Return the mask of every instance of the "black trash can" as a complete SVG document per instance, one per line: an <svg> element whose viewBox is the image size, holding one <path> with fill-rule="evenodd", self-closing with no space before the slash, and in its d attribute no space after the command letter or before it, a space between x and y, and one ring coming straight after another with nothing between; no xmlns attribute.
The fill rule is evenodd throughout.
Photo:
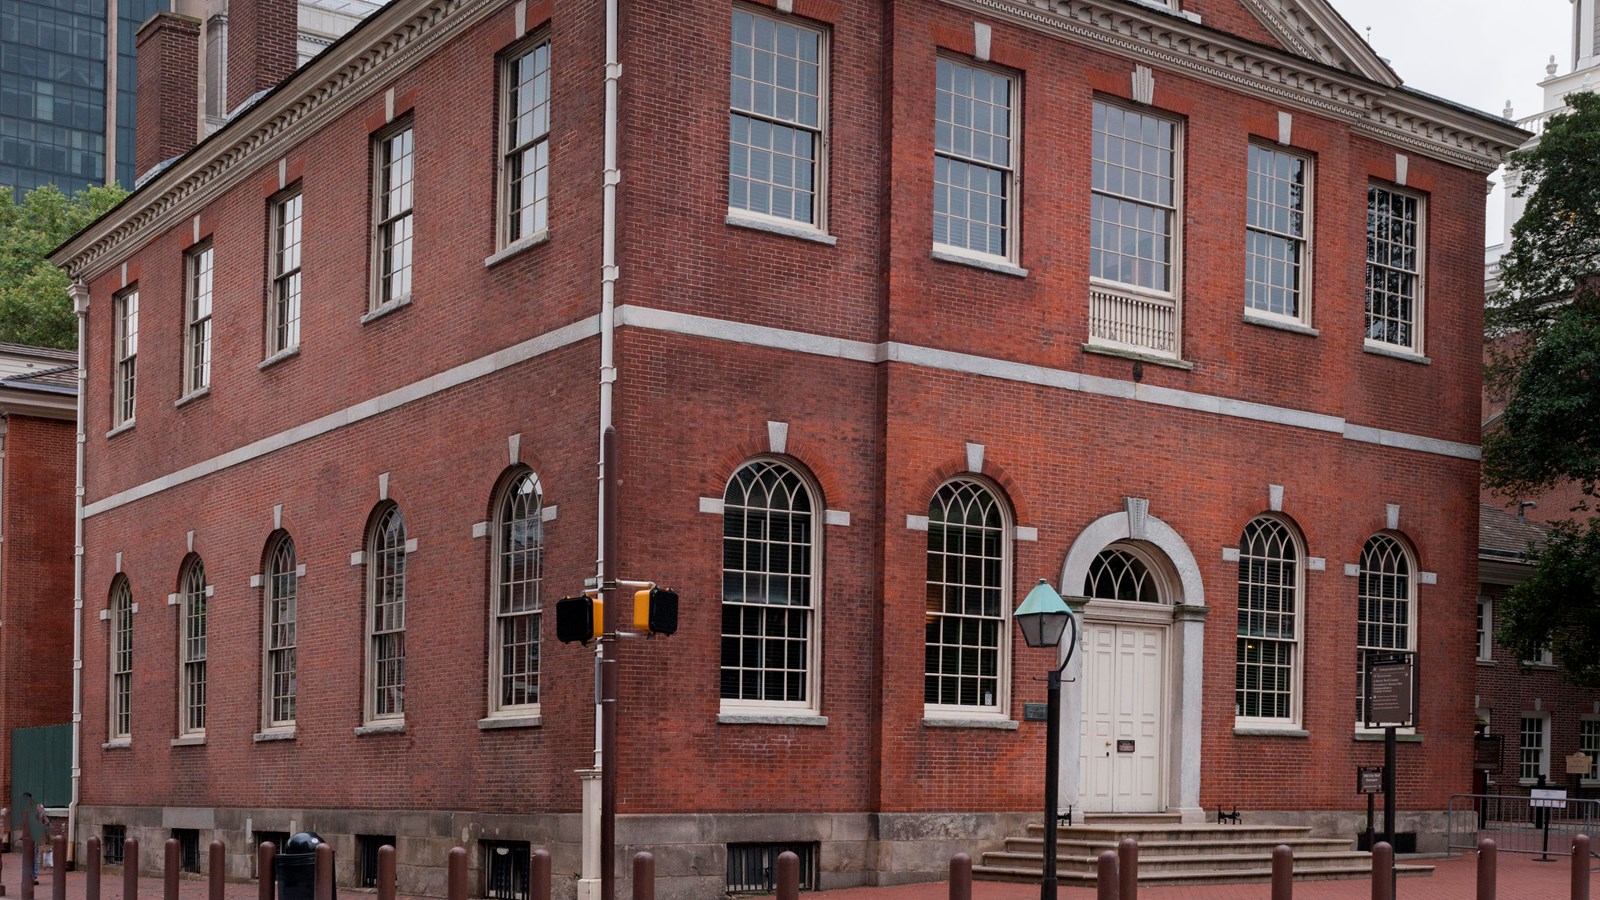
<svg viewBox="0 0 1600 900"><path fill-rule="evenodd" d="M276 893L279 900L315 900L315 867L316 849L323 842L318 834L308 832L301 832L291 836L275 857Z"/></svg>

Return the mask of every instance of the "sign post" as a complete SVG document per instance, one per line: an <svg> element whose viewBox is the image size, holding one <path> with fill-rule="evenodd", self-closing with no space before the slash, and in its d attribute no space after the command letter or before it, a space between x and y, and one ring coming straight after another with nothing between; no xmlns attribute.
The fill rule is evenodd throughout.
<svg viewBox="0 0 1600 900"><path fill-rule="evenodd" d="M1566 790L1535 787L1530 790L1530 806L1535 812L1536 822L1543 830L1543 843L1541 856L1537 861L1553 861L1548 856L1549 829L1554 810L1566 808ZM1540 777L1540 784L1544 783L1544 777Z"/></svg>
<svg viewBox="0 0 1600 900"><path fill-rule="evenodd" d="M1370 653L1365 658L1365 725L1370 728L1383 727L1385 734L1385 758L1383 770L1383 783L1385 818L1385 841L1392 849L1395 839L1396 801L1396 757L1397 729L1401 727L1415 727L1417 720L1418 681L1415 669L1415 654L1408 652Z"/></svg>
<svg viewBox="0 0 1600 900"><path fill-rule="evenodd" d="M1383 766L1359 766L1357 770L1357 792L1366 796L1367 802L1366 833L1366 843L1369 852L1374 845L1375 820L1375 797L1384 791Z"/></svg>

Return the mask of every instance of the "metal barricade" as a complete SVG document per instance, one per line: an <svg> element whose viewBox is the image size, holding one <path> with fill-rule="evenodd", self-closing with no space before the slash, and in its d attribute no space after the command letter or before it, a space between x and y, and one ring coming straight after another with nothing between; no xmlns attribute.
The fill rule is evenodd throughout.
<svg viewBox="0 0 1600 900"><path fill-rule="evenodd" d="M1535 807L1528 796L1487 794L1458 794L1451 797L1448 812L1448 850L1452 853L1476 849L1481 838L1493 839L1500 852L1570 856L1573 838L1579 834L1600 835L1600 799L1567 799L1564 807L1550 808Z"/></svg>

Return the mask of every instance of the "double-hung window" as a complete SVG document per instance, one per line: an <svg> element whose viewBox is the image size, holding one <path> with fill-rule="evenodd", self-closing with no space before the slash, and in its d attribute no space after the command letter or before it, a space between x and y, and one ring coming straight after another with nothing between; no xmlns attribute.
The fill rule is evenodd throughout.
<svg viewBox="0 0 1600 900"><path fill-rule="evenodd" d="M1298 538L1283 521L1273 517L1252 519L1243 532L1239 549L1235 720L1281 727L1299 723L1300 663L1302 560Z"/></svg>
<svg viewBox="0 0 1600 900"><path fill-rule="evenodd" d="M1477 640L1476 644L1477 648L1476 657L1477 661L1484 662L1492 661L1493 655L1493 601L1487 598L1479 598L1477 604L1476 636Z"/></svg>
<svg viewBox="0 0 1600 900"><path fill-rule="evenodd" d="M1015 258L1016 130L1017 90L1011 76L940 56L936 69L934 244L942 249L1012 262Z"/></svg>
<svg viewBox="0 0 1600 900"><path fill-rule="evenodd" d="M203 564L199 558L193 558L184 575L180 600L180 661L181 671L180 710L180 736L203 736L206 726L207 665L207 622L208 588Z"/></svg>
<svg viewBox="0 0 1600 900"><path fill-rule="evenodd" d="M374 310L399 303L410 297L412 280L413 236L414 129L409 118L381 133L375 141L374 215L375 227L374 263L376 283L370 306Z"/></svg>
<svg viewBox="0 0 1600 900"><path fill-rule="evenodd" d="M1584 775L1584 779L1592 782L1600 779L1600 719L1586 718L1579 721L1579 740L1578 749L1590 757L1590 770Z"/></svg>
<svg viewBox="0 0 1600 900"><path fill-rule="evenodd" d="M1248 152L1248 172L1246 234L1246 309L1249 313L1309 325L1309 257L1310 161L1302 156L1282 149L1251 143Z"/></svg>
<svg viewBox="0 0 1600 900"><path fill-rule="evenodd" d="M737 6L732 14L729 188L729 213L755 216L821 230L825 228L823 177L825 169L825 33L785 18L781 20Z"/></svg>
<svg viewBox="0 0 1600 900"><path fill-rule="evenodd" d="M136 288L116 296L114 304L115 333L114 347L113 426L117 427L134 421L135 411L137 367L139 294Z"/></svg>
<svg viewBox="0 0 1600 900"><path fill-rule="evenodd" d="M1010 609L1009 526L1006 510L988 485L963 477L946 483L937 491L929 505L927 561L924 705L927 715L1008 715Z"/></svg>
<svg viewBox="0 0 1600 900"><path fill-rule="evenodd" d="M1179 354L1181 326L1179 250L1181 229L1179 206L1181 194L1181 127L1178 122L1141 110L1096 99L1092 112L1092 167L1090 241L1090 342L1177 358Z"/></svg>
<svg viewBox="0 0 1600 900"><path fill-rule="evenodd" d="M1358 590L1357 679L1357 727L1366 727L1366 671L1369 658L1397 652L1409 652L1415 648L1414 569L1410 552L1393 535L1376 534L1366 542L1361 555Z"/></svg>
<svg viewBox="0 0 1600 900"><path fill-rule="evenodd" d="M299 346L302 278L301 248L303 195L299 186L272 200L272 249L270 263L272 284L268 312L268 357L289 351Z"/></svg>
<svg viewBox="0 0 1600 900"><path fill-rule="evenodd" d="M1365 339L1369 346L1394 348L1418 354L1422 353L1424 204L1421 197L1385 185L1373 184L1368 187Z"/></svg>
<svg viewBox="0 0 1600 900"><path fill-rule="evenodd" d="M1548 777L1550 752L1549 715L1541 713L1526 713L1521 716L1520 727L1519 756L1519 778L1525 782L1534 782L1542 775Z"/></svg>
<svg viewBox="0 0 1600 900"><path fill-rule="evenodd" d="M297 679L297 615L298 573L294 542L287 534L281 534L272 547L265 577L264 620L264 674L263 727L267 730L293 729L296 719Z"/></svg>
<svg viewBox="0 0 1600 900"><path fill-rule="evenodd" d="M494 595L491 599L491 625L493 645L490 678L491 712L536 713L540 697L540 643L543 522L541 496L537 479L532 472L522 471L512 479L498 505L495 536Z"/></svg>
<svg viewBox="0 0 1600 900"><path fill-rule="evenodd" d="M389 505L379 516L368 540L367 668L368 700L366 709L368 722L400 721L404 714L406 611L406 559L407 541L404 521L398 506Z"/></svg>
<svg viewBox="0 0 1600 900"><path fill-rule="evenodd" d="M503 60L501 72L502 93L501 214L500 247L535 237L548 228L551 89L551 40L545 36L520 46Z"/></svg>
<svg viewBox="0 0 1600 900"><path fill-rule="evenodd" d="M112 586L109 608L109 668L110 674L108 738L112 740L127 739L131 736L131 694L133 659L133 607L130 584L126 577L119 575Z"/></svg>
<svg viewBox="0 0 1600 900"><path fill-rule="evenodd" d="M208 243L186 254L187 283L184 395L191 395L207 389L210 383L212 324L213 245Z"/></svg>

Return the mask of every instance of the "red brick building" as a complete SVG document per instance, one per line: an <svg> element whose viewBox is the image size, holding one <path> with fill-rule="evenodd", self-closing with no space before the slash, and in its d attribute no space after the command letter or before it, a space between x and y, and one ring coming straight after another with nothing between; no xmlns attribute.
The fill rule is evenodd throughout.
<svg viewBox="0 0 1600 900"><path fill-rule="evenodd" d="M1022 717L1051 661L1018 642L1009 612L1039 577L1084 600L1085 652L1071 663L1061 784L1072 813L1163 812L1194 822L1219 806L1349 834L1362 816L1351 770L1382 755L1357 722L1357 661L1368 649L1415 649L1428 666L1420 732L1401 749L1403 826L1437 837L1447 797L1471 784L1471 656L1478 443L1484 177L1524 134L1499 120L1408 90L1322 0L896 0L641 3L396 0L56 252L74 279L87 335L82 781L76 841L100 833L246 842L308 825L336 843L345 881L380 838L398 838L403 891L438 892L444 848L466 840L488 870L501 840L552 847L563 891L587 892L597 862L583 777L594 758L592 651L557 644L545 608L596 575L598 432L610 423L621 433L621 575L672 584L685 599L678 635L622 647L619 842L656 851L675 897L720 893L738 861L780 842L813 851L822 885L921 879L1022 827L1042 801L1043 727Z"/></svg>

